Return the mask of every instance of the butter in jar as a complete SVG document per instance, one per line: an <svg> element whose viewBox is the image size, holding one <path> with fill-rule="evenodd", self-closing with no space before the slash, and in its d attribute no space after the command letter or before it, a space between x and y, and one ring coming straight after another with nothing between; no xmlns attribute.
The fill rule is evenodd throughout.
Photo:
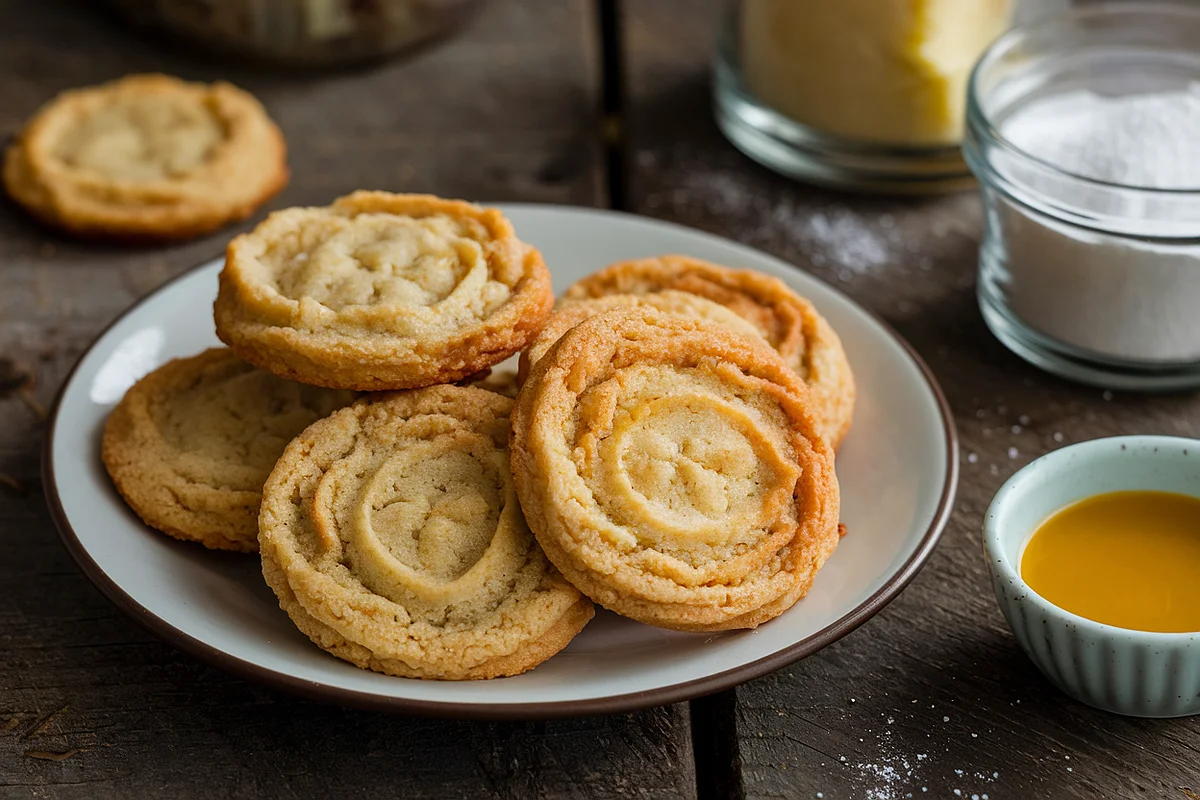
<svg viewBox="0 0 1200 800"><path fill-rule="evenodd" d="M747 154L784 173L820 182L860 188L900 189L941 188L967 183L968 174L957 148L963 133L967 82L974 63L991 42L1008 28L1015 0L743 0L733 6L718 64L717 91L718 120L729 137Z"/></svg>

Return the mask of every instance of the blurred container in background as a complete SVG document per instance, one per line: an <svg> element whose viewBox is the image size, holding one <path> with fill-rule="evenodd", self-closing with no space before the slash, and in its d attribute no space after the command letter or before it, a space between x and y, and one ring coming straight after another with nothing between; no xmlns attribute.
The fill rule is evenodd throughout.
<svg viewBox="0 0 1200 800"><path fill-rule="evenodd" d="M157 28L221 54L286 65L303 66L338 66L385 58L457 28L479 4L481 0L111 0L112 5L135 24Z"/></svg>
<svg viewBox="0 0 1200 800"><path fill-rule="evenodd" d="M1016 0L732 0L717 54L715 96L718 123L733 143L746 154L776 171L808 181L845 188L891 192L941 191L969 186L972 180L959 152L965 116L966 84L972 67L985 48L1011 25Z"/></svg>

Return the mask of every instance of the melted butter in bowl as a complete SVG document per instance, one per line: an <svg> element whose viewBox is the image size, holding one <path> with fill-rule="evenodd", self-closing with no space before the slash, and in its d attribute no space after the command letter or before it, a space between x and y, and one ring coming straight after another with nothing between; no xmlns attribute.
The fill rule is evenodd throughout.
<svg viewBox="0 0 1200 800"><path fill-rule="evenodd" d="M1200 491L1200 440L1159 436L1125 436L1084 442L1049 452L1018 471L998 491L983 519L984 548L998 604L1018 643L1044 675L1067 694L1090 705L1119 714L1157 718L1200 714Z"/></svg>
<svg viewBox="0 0 1200 800"><path fill-rule="evenodd" d="M1051 603L1079 616L1117 627L1150 632L1181 633L1200 631L1200 499L1182 494L1157 491L1121 491L1097 495L1068 505L1045 520L1028 541L1020 562L1021 575L1029 587Z"/></svg>

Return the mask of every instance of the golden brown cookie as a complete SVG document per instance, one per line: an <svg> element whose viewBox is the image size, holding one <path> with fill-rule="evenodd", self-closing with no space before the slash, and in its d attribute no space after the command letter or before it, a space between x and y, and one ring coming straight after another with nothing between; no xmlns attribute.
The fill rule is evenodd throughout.
<svg viewBox="0 0 1200 800"><path fill-rule="evenodd" d="M472 386L500 394L514 400L519 390L518 376L516 371L509 369L490 370L489 373L475 378L469 378L462 385Z"/></svg>
<svg viewBox="0 0 1200 800"><path fill-rule="evenodd" d="M582 300L564 299L534 340L521 354L518 370L518 384L527 375L531 364L541 358L566 331L583 320L613 308L636 306L644 306L691 319L705 319L725 326L743 335L760 336L755 327L725 307L692 293L668 290L651 294L616 294Z"/></svg>
<svg viewBox="0 0 1200 800"><path fill-rule="evenodd" d="M260 519L260 542L265 578L296 625L322 648L361 667L399 676L444 679L474 679L516 674L532 668L565 647L593 615L592 604L564 580L545 557L525 522L511 480L507 442L512 400L489 391L467 387L437 386L363 401L314 424L290 444L266 483Z"/></svg>
<svg viewBox="0 0 1200 800"><path fill-rule="evenodd" d="M257 550L257 521L262 486L288 442L316 420L353 401L353 393L314 388L278 378L238 360L227 348L214 348L192 357L173 360L141 379L126 394L107 419L102 442L102 460L120 494L146 524L180 539L196 541L210 548L249 551Z"/></svg>
<svg viewBox="0 0 1200 800"><path fill-rule="evenodd" d="M533 367L517 399L511 444L514 477L526 517L549 558L573 584L595 601L637 621L682 630L717 630L754 627L789 609L805 592L838 543L839 492L830 445L819 431L812 395L779 355L761 339L738 335L719 325L636 307L605 312L573 326Z"/></svg>
<svg viewBox="0 0 1200 800"><path fill-rule="evenodd" d="M218 336L246 360L279 375L318 385L365 390L409 388L456 382L499 363L521 349L545 322L553 302L549 273L538 251L518 240L509 221L497 210L429 196L357 191L328 207L288 209L271 215L252 232L235 238L229 246L214 312Z"/></svg>
<svg viewBox="0 0 1200 800"><path fill-rule="evenodd" d="M791 368L801 376L814 396L821 429L836 449L851 427L855 400L855 386L852 373L838 336L810 302L797 294L780 280L751 270L733 269L684 256L668 255L659 257L615 263L571 286L563 296L570 300L616 294L645 294L671 290L691 292L723 305L754 325Z"/></svg>
<svg viewBox="0 0 1200 800"><path fill-rule="evenodd" d="M253 96L227 83L189 83L164 75L134 75L110 83L64 92L40 109L6 152L3 175L8 193L38 219L81 236L124 239L173 240L197 236L244 218L287 184L286 146L279 130Z"/></svg>

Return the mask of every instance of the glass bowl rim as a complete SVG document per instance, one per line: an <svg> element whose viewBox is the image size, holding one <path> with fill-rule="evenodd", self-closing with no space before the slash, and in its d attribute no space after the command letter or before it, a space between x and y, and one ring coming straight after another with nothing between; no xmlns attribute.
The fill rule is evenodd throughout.
<svg viewBox="0 0 1200 800"><path fill-rule="evenodd" d="M1148 17L1165 16L1183 17L1200 26L1200 6L1189 6L1158 0L1151 2L1133 2L1125 0L1041 16L1014 26L989 45L974 66L968 79L967 100L967 129L977 137L999 146L1009 155L1058 177L1096 188L1147 197L1186 199L1200 199L1200 185L1194 187L1162 188L1120 183L1091 177L1065 169L1020 147L1004 136L982 107L980 86L983 73L1028 37L1049 25L1060 26L1109 17L1132 16L1143 21ZM971 137L963 142L966 150ZM1200 85L1200 71L1195 80Z"/></svg>

